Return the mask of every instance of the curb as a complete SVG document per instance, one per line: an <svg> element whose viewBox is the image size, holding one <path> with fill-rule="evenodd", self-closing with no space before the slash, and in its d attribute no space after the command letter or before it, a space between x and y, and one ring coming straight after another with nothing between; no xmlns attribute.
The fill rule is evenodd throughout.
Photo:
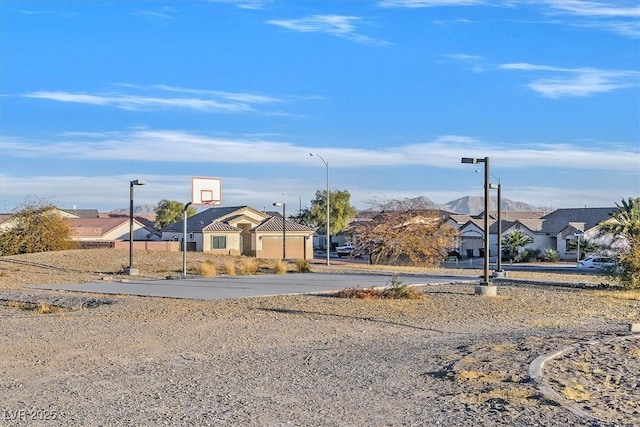
<svg viewBox="0 0 640 427"><path fill-rule="evenodd" d="M596 340L588 341L578 342L553 353L540 356L535 359L530 363L529 370L529 377L536 385L538 390L548 399L554 401L574 414L587 419L599 421L603 421L584 411L554 390L551 386L543 384L543 367L546 362L564 355L584 345L593 345L600 344L601 341ZM640 338L640 335L629 335L616 337L612 340L624 340L636 338Z"/></svg>

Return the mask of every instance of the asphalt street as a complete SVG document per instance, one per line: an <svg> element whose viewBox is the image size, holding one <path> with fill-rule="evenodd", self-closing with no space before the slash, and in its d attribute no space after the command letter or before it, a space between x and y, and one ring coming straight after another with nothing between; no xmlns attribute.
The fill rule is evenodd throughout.
<svg viewBox="0 0 640 427"><path fill-rule="evenodd" d="M159 280L137 280L133 277L125 281L108 281L70 285L46 285L33 287L40 289L96 293L208 300L217 299L318 293L329 292L354 287L382 287L390 285L391 275L369 274L306 273L292 273L279 275L221 276L206 278L186 278ZM479 279L467 276L398 275L399 279L406 285L421 285L458 282L474 282Z"/></svg>

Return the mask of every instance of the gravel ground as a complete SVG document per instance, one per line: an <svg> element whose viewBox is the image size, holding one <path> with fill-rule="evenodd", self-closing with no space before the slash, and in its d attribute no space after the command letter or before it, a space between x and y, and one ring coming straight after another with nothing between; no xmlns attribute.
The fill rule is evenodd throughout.
<svg viewBox="0 0 640 427"><path fill-rule="evenodd" d="M127 263L127 251L97 250L32 255L0 259L0 345L0 425L130 426L185 425L274 426L415 426L430 425L483 426L503 425L526 426L640 426L640 338L628 334L627 323L640 320L640 300L619 298L611 292L509 283L500 286L498 298L475 296L471 285L452 284L424 286L425 299L412 301L347 300L315 295L200 301L37 291L24 287L30 284L77 283L96 280L102 275L117 275ZM181 254L136 254L137 266L149 277L159 278L181 270ZM531 364L540 356L555 354L566 349L542 365L542 378L536 381L530 377ZM28 303L44 302L67 310L39 315ZM195 268L200 259L195 254L189 265ZM541 390L553 390L558 396L544 395Z"/></svg>

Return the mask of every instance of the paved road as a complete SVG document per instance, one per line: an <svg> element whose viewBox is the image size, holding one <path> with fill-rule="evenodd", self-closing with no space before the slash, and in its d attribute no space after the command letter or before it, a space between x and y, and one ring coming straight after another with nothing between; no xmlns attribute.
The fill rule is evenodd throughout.
<svg viewBox="0 0 640 427"><path fill-rule="evenodd" d="M113 294L209 300L213 299L236 298L294 294L302 294L335 291L350 287L380 287L388 285L391 279L391 275L367 274L357 274L319 273L297 274L293 273L281 275L227 276L208 278L195 278L160 280L136 280L132 278L125 282L104 282L73 285L48 285L34 287L41 289ZM399 277L404 284L410 285L461 282L474 282L479 279L465 276L408 275Z"/></svg>

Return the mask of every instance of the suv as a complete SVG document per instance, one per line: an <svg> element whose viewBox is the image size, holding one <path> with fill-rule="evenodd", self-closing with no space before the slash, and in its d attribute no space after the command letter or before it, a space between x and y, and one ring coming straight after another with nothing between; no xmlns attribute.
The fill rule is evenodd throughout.
<svg viewBox="0 0 640 427"><path fill-rule="evenodd" d="M594 256L590 256L578 262L576 266L578 270L599 271L612 268L616 266L616 263L614 259L606 257Z"/></svg>

